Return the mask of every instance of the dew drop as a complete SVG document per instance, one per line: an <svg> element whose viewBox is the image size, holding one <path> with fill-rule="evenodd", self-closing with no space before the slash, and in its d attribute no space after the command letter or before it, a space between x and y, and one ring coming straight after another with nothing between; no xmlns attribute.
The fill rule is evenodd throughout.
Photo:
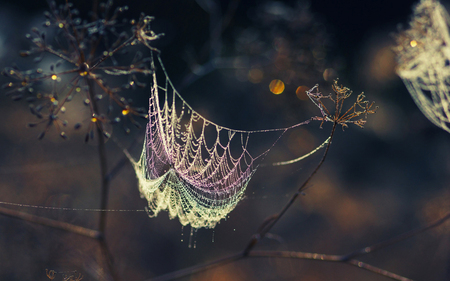
<svg viewBox="0 0 450 281"><path fill-rule="evenodd" d="M184 227L182 224L181 229L181 242L185 241L184 240L183 238L184 234L183 229L184 231Z"/></svg>
<svg viewBox="0 0 450 281"><path fill-rule="evenodd" d="M189 239L188 248L192 248L192 239L193 241L194 228L191 227Z"/></svg>
<svg viewBox="0 0 450 281"><path fill-rule="evenodd" d="M195 250L196 246L197 242L196 244L197 241L196 236L197 238L197 233L198 229L194 229L194 243L193 247Z"/></svg>

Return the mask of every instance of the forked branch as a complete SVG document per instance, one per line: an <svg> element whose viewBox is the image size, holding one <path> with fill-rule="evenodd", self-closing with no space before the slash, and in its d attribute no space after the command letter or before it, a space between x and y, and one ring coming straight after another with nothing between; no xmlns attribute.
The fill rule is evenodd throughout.
<svg viewBox="0 0 450 281"><path fill-rule="evenodd" d="M202 272L240 260L246 258L264 257L267 258L285 258L311 260L331 262L344 263L390 278L394 280L398 280L405 281L410 279L399 275L376 267L353 258L366 255L400 242L441 225L450 219L450 212L447 215L421 227L401 234L394 237L370 246L365 247L357 251L344 255L333 255L314 253L290 251L251 251L246 255L242 252L201 265L199 265L177 271L152 279L150 280L157 281L173 280L180 278Z"/></svg>

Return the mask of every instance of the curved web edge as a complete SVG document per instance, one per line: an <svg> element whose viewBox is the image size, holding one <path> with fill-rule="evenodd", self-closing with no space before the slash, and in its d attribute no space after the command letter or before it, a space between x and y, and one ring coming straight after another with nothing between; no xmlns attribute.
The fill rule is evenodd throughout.
<svg viewBox="0 0 450 281"><path fill-rule="evenodd" d="M218 125L208 120L192 109L176 90L170 80L159 56L159 63L165 76L165 87L158 85L155 71L153 75L153 84L149 101L149 119L143 148L140 158L136 163L126 151L126 153L132 163L138 180L141 197L148 201L148 212L150 217L156 217L160 211L168 211L170 219L178 217L181 224L186 225L190 224L192 228L213 228L233 210L244 196L245 189L263 159L286 131L309 123L310 120L285 128L251 131L235 130ZM247 148L249 140L255 133L280 132L279 136L269 148L257 156L252 156ZM303 157L289 161L277 163L274 165L285 165L297 162L311 155L326 144L328 140L320 146ZM158 99L161 90L165 96L162 104Z"/></svg>
<svg viewBox="0 0 450 281"><path fill-rule="evenodd" d="M449 30L450 17L446 10L438 1L432 0L423 0L414 8L414 16L410 23L410 28L397 35L397 45L394 50L396 51L398 64L397 73L402 79L410 94L417 105L424 115L434 124L450 133L449 125L450 121L450 38Z"/></svg>
<svg viewBox="0 0 450 281"><path fill-rule="evenodd" d="M175 169L171 168L158 178L149 178L148 168L147 164L148 162L146 145L144 145L139 161L135 162L127 152L127 154L133 165L138 181L141 198L145 198L148 202L148 213L150 217L156 217L160 211L168 211L170 220L178 217L180 222L183 226L190 225L194 228L214 228L219 221L226 218L229 213L234 209L239 201L243 198L246 187L252 175L248 176L242 186L235 192L226 197L219 199L219 197L214 198L202 197L194 191L196 188L189 184L182 179ZM252 174L257 170L255 169Z"/></svg>

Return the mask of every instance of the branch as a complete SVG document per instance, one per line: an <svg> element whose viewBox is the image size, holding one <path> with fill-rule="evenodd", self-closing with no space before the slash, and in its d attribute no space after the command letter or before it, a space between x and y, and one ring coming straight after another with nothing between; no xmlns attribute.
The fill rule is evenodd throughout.
<svg viewBox="0 0 450 281"><path fill-rule="evenodd" d="M99 240L102 236L102 233L98 231L71 224L69 223L38 216L6 208L0 206L0 214L34 223L63 230L81 235Z"/></svg>
<svg viewBox="0 0 450 281"><path fill-rule="evenodd" d="M403 281L411 281L413 280L360 261L353 259L345 260L346 255L332 255L313 253L286 251L254 251L247 253L243 252L220 259L206 264L191 267L181 270L173 272L146 281L160 281L173 280L188 276L208 270L247 258L284 258L301 259L321 261L344 263L390 278L394 280Z"/></svg>
<svg viewBox="0 0 450 281"><path fill-rule="evenodd" d="M253 236L249 243L244 251L244 254L247 255L253 248L272 228L286 212L306 187L318 171L324 162L328 153L329 149L331 145L335 130L338 124L337 122L334 122L330 135L328 144L327 145L323 156L319 163L313 171L309 176L298 189L291 198L281 211L277 214L272 216L265 220L261 226L259 232Z"/></svg>
<svg viewBox="0 0 450 281"><path fill-rule="evenodd" d="M100 210L107 210L108 201L109 185L110 181L107 175L107 162L105 142L105 138L103 134L103 124L97 124L98 139L98 143L100 167L101 185L101 197ZM115 281L119 280L119 277L114 268L113 263L112 257L110 253L105 240L106 216L106 212L101 212L99 220L99 230L102 235L98 240L99 242L102 254L107 265L107 267L112 276ZM90 98L92 102L93 112L97 115L99 115L98 105L95 99L94 86L93 80L89 78L86 78L86 82L88 86Z"/></svg>
<svg viewBox="0 0 450 281"><path fill-rule="evenodd" d="M109 185L109 181L107 178L107 161L106 156L105 141L102 128L102 124L98 124L96 127L98 134L98 145L100 166L101 180L101 200L100 209L104 210L107 209L108 197ZM97 103L95 99L94 86L92 79L86 78L86 82L88 86L89 90L89 95L92 102L93 111L95 115L100 115ZM102 212L100 215L99 226L99 231L104 233L106 225L106 212Z"/></svg>
<svg viewBox="0 0 450 281"><path fill-rule="evenodd" d="M344 260L349 260L355 257L365 255L387 247L412 237L416 235L424 232L435 227L439 226L445 222L450 219L450 212L447 215L441 218L422 227L405 232L399 235L394 237L378 243L371 246L366 247L354 252L349 254L344 257Z"/></svg>
<svg viewBox="0 0 450 281"><path fill-rule="evenodd" d="M354 259L344 259L346 256L311 253L289 251L254 251L249 253L249 257L261 257L284 258L303 259L310 260L314 260L332 262L337 262L346 263L350 265L355 266L386 277L390 278L394 280L405 281L412 281L412 279L407 278L388 271Z"/></svg>

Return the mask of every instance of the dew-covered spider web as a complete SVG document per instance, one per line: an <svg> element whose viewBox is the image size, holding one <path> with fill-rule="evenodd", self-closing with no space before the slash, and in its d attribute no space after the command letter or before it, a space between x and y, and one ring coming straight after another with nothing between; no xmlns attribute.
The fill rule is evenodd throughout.
<svg viewBox="0 0 450 281"><path fill-rule="evenodd" d="M243 197L246 187L263 159L278 140L286 131L308 123L310 120L286 128L251 131L236 130L224 127L207 120L191 107L176 90L170 80L159 56L158 57L159 70L164 74L164 82L158 84L156 70L153 74L153 83L149 100L149 113L144 144L140 159L136 162L129 156L134 166L139 183L139 189L142 197L148 200L148 212L150 216L155 216L161 211L168 211L170 219L177 217L183 226L190 224L192 228L214 228L219 221L227 217L228 213L232 211ZM248 144L251 139L268 132L278 133L278 138L268 149L255 155L249 152ZM300 160L298 159L278 165L288 164Z"/></svg>
<svg viewBox="0 0 450 281"><path fill-rule="evenodd" d="M411 95L415 102L426 117L436 125L449 132L450 114L450 35L449 31L450 17L445 8L436 0L423 0L415 7L413 17L410 23L410 28L404 31L397 36L397 45L395 49L398 62L397 73L403 80Z"/></svg>

